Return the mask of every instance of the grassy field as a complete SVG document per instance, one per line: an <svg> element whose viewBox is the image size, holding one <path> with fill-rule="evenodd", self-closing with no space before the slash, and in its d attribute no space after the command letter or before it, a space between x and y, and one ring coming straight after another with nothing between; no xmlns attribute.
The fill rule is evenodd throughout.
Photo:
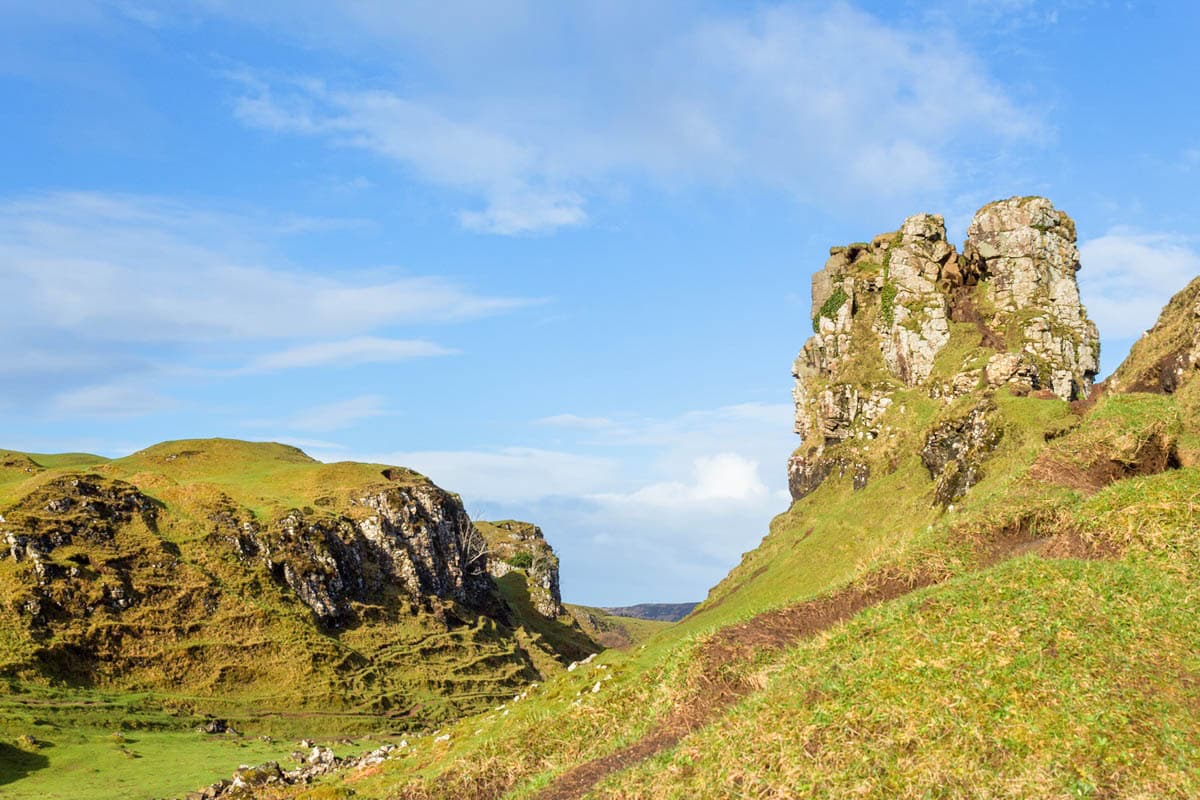
<svg viewBox="0 0 1200 800"><path fill-rule="evenodd" d="M315 786L263 790L263 798L386 798L390 800L599 797L1188 798L1200 793L1200 383L1193 378L1171 394L1111 393L1080 405L1001 391L942 401L922 389L896 389L876 440L855 453L871 467L865 489L836 473L774 520L765 539L680 623L661 626L572 608L580 629L564 618L522 630L523 646L607 632L622 638L622 647L486 703L479 712L417 732L382 765L329 777ZM291 735L310 720L254 714L270 704L233 697L226 710L246 727L251 741L209 741L191 732L199 707L187 697L112 696L96 708L78 707L94 694L66 694L54 712L7 702L9 786L58 788L52 765L85 764L89 748L132 762L175 747L197 767L263 745L253 735L268 728ZM935 482L918 455L929 429L979 408L996 435L977 484L945 509L935 503ZM246 506L260 508L316 490L311 481L355 480L352 464L325 475L283 450L246 483L199 462L172 476L159 491L165 497L220 485ZM956 327L932 379L978 361L967 328ZM521 614L531 602L524 569L517 569L500 582L506 604ZM370 709L342 707L323 723L330 734L371 723ZM167 457L159 452L93 468L131 476ZM111 720L147 716L126 745L112 739ZM1154 374L1162 348L1142 347L1137 375ZM466 632L480 646L496 639L483 624ZM5 470L23 470L20 454L11 454ZM201 783L237 765L219 764ZM55 744L40 748L22 735Z"/></svg>

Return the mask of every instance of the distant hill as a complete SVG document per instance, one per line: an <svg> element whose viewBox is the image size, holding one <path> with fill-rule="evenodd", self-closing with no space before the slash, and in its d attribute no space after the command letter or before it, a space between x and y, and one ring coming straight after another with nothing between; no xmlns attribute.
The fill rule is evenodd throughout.
<svg viewBox="0 0 1200 800"><path fill-rule="evenodd" d="M620 616L609 613L606 609L573 605L568 604L567 608L581 627L593 640L607 648L622 649L641 644L652 636L673 624L667 621L647 619L629 616Z"/></svg>
<svg viewBox="0 0 1200 800"><path fill-rule="evenodd" d="M666 622L676 622L684 618L699 604L692 601L692 603L646 603L623 607L608 607L600 609L609 614L614 616Z"/></svg>

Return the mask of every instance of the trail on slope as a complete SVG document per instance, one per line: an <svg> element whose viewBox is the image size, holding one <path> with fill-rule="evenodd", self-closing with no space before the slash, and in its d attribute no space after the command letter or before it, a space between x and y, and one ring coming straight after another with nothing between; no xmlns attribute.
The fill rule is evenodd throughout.
<svg viewBox="0 0 1200 800"><path fill-rule="evenodd" d="M683 738L717 720L729 707L760 688L730 676L725 666L750 660L758 650L777 651L830 628L869 607L898 598L951 577L919 574L906 576L883 576L871 586L851 586L826 596L761 614L747 621L717 631L703 647L700 655L703 666L702 689L691 702L681 706L642 739L610 754L569 769L534 796L538 800L579 800L609 776L635 765L678 744ZM1031 537L1027 528L1014 528L1000 537L978 544L981 568L1033 551L1048 557L1093 557L1107 555L1071 533L1042 538Z"/></svg>

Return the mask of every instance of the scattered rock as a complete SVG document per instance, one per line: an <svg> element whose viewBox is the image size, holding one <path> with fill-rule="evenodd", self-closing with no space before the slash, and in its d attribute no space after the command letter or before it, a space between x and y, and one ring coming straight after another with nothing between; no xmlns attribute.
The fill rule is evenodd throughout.
<svg viewBox="0 0 1200 800"><path fill-rule="evenodd" d="M224 734L230 730L226 721L221 719L209 719L197 729L198 732L211 735L215 735Z"/></svg>

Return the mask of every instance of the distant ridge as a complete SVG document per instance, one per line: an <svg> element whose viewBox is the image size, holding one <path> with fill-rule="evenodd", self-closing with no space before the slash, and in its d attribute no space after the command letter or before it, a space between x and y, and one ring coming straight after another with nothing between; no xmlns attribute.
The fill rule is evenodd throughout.
<svg viewBox="0 0 1200 800"><path fill-rule="evenodd" d="M611 615L657 621L676 622L687 616L699 604L695 602L688 603L646 603L623 607L610 607L601 609Z"/></svg>

